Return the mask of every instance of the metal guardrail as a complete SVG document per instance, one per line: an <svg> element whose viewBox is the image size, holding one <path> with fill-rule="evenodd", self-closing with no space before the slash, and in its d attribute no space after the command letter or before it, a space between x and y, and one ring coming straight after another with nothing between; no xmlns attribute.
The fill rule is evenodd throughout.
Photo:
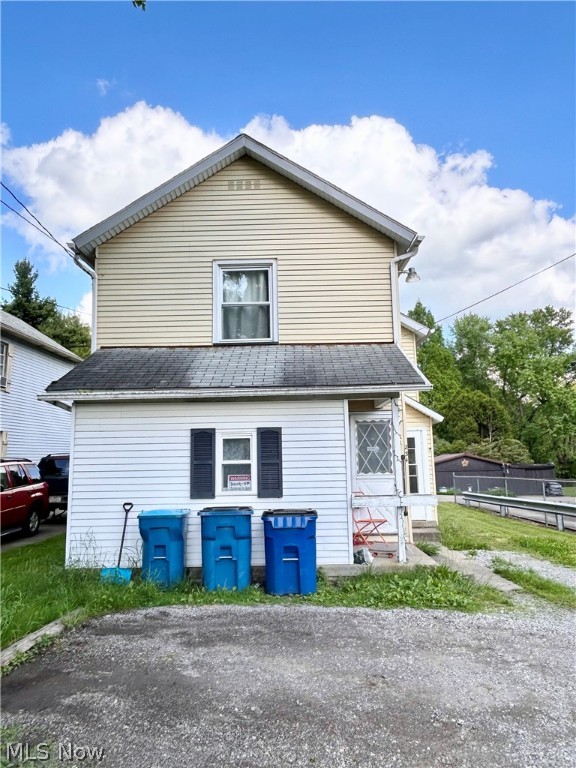
<svg viewBox="0 0 576 768"><path fill-rule="evenodd" d="M469 492L463 492L462 495L467 506L473 501L486 503L500 507L500 515L507 518L509 508L518 509L555 515L557 529L561 531L565 530L564 523L564 517L567 517L576 519L576 507L572 504L565 502L534 499L527 499L516 497L498 496L498 495Z"/></svg>

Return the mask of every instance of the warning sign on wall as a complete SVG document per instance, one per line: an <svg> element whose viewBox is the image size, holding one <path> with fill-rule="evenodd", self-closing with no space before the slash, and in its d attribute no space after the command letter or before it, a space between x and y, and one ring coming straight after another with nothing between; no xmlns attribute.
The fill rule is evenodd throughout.
<svg viewBox="0 0 576 768"><path fill-rule="evenodd" d="M232 491L247 491L251 490L251 475L247 474L241 475L228 475L228 489Z"/></svg>

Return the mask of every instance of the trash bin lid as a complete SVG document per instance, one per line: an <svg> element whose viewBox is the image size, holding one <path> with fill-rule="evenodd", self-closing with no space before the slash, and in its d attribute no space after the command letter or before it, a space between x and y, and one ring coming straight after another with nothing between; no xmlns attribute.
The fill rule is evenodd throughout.
<svg viewBox="0 0 576 768"><path fill-rule="evenodd" d="M235 506L225 507L219 506L217 507L207 507L201 510L197 514L198 516L202 516L249 515L253 514L253 507L241 507Z"/></svg>
<svg viewBox="0 0 576 768"><path fill-rule="evenodd" d="M190 510L188 509L156 509L152 510L145 510L141 512L138 516L138 518L145 517L183 517L189 514Z"/></svg>
<svg viewBox="0 0 576 768"><path fill-rule="evenodd" d="M275 509L265 510L263 514L262 513L262 518L266 517L287 516L304 516L317 517L317 511L313 509L286 509L282 508L280 509Z"/></svg>

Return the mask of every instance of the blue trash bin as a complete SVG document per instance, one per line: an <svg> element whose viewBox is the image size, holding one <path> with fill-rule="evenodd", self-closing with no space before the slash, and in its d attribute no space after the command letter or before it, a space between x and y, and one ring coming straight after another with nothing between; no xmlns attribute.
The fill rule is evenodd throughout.
<svg viewBox="0 0 576 768"><path fill-rule="evenodd" d="M140 533L143 540L142 575L144 579L149 580L166 587L170 586L182 580L185 574L185 536L186 520L189 510L181 509L158 509L142 511L138 516Z"/></svg>
<svg viewBox="0 0 576 768"><path fill-rule="evenodd" d="M316 529L317 511L310 509L289 510L285 509L266 510L262 516L265 536L265 571L266 593L275 595L298 594L306 595L316 592L317 587L316 574Z"/></svg>
<svg viewBox="0 0 576 768"><path fill-rule="evenodd" d="M251 577L251 516L254 510L249 507L210 507L197 512L201 519L202 559L202 583L207 590L225 589L243 590L250 585Z"/></svg>

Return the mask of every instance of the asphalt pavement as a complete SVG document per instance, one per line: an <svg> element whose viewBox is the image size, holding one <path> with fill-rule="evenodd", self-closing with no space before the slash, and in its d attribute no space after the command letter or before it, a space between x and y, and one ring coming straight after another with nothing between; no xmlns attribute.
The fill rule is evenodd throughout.
<svg viewBox="0 0 576 768"><path fill-rule="evenodd" d="M439 611L336 609L295 606L236 607L232 606L154 608L104 617L65 635L58 645L10 673L3 682L3 721L29 748L41 741L54 759L60 750L77 749L78 765L100 765L121 768L209 768L283 768L290 766L333 768L400 766L404 768L572 768L576 763L576 666L574 662L574 613L550 609L526 609L473 615Z"/></svg>

